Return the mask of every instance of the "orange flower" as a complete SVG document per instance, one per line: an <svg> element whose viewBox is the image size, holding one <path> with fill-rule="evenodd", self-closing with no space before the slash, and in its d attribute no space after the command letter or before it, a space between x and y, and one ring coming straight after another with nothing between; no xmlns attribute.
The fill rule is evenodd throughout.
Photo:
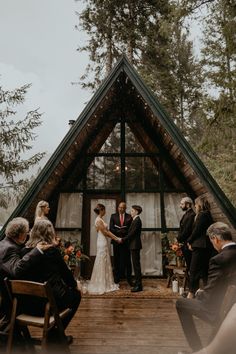
<svg viewBox="0 0 236 354"><path fill-rule="evenodd" d="M69 256L66 254L66 256L65 254L63 258L64 260L66 263L69 259Z"/></svg>
<svg viewBox="0 0 236 354"><path fill-rule="evenodd" d="M180 247L176 244L172 244L171 249L176 252L179 248Z"/></svg>

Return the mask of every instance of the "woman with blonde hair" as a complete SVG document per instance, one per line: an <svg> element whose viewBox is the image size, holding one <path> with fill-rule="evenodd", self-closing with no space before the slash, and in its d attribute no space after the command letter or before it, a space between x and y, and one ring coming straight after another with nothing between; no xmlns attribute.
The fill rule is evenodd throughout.
<svg viewBox="0 0 236 354"><path fill-rule="evenodd" d="M40 201L39 201L36 207L35 214L35 221L37 220L41 220L43 219L48 220L47 214L48 215L50 210L49 203L46 201L42 200Z"/></svg>
<svg viewBox="0 0 236 354"><path fill-rule="evenodd" d="M208 269L209 265L209 260L214 253L213 247L206 233L207 229L213 222L210 210L210 204L205 196L201 196L195 199L195 204L196 214L193 226L193 230L190 236L187 240L188 247L192 251L191 264L190 263L189 289L188 298L193 298L196 292L199 288L199 282L201 278L203 282L205 286L207 282Z"/></svg>

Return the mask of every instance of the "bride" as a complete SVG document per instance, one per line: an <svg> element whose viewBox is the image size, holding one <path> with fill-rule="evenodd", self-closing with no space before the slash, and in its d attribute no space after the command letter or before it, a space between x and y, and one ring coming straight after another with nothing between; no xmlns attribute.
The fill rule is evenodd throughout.
<svg viewBox="0 0 236 354"><path fill-rule="evenodd" d="M95 226L98 233L97 236L97 253L92 273L91 279L88 286L88 292L94 294L104 294L102 293L118 290L119 287L116 283L115 285L112 271L110 255L108 245L108 238L111 238L117 242L121 244L122 239L116 236L109 231L106 224L103 219L103 217L105 214L105 206L102 204L98 204L94 210L94 212L98 215L95 221Z"/></svg>

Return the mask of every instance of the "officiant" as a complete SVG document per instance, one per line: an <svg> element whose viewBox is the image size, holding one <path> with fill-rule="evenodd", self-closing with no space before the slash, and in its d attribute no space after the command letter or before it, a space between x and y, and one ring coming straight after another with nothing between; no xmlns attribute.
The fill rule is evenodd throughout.
<svg viewBox="0 0 236 354"><path fill-rule="evenodd" d="M112 241L113 246L114 264L114 279L115 283L119 283L121 279L127 279L128 284L132 287L132 282L131 278L132 270L130 252L127 242L119 244ZM132 221L132 218L130 214L126 213L126 202L120 202L117 212L111 215L110 222L110 231L117 236L123 238L128 235L128 231Z"/></svg>

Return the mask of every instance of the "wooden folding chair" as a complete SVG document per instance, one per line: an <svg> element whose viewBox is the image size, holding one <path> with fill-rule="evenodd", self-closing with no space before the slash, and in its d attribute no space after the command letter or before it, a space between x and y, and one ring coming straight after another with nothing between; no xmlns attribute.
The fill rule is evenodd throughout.
<svg viewBox="0 0 236 354"><path fill-rule="evenodd" d="M12 309L7 346L6 354L10 354L12 352L13 344L13 336L16 323L18 327L22 332L25 338L32 347L33 340L28 329L28 326L43 328L41 342L42 351L45 353L48 348L48 332L53 328L57 328L58 339L63 347L63 352L70 353L70 351L66 341L66 338L62 322L62 319L68 315L71 310L69 308L64 310L59 313L51 288L49 283L38 283L29 281L17 280L6 280L10 292L12 297ZM44 300L46 301L44 316L40 317L22 313L19 304L20 304L19 297L26 295Z"/></svg>

